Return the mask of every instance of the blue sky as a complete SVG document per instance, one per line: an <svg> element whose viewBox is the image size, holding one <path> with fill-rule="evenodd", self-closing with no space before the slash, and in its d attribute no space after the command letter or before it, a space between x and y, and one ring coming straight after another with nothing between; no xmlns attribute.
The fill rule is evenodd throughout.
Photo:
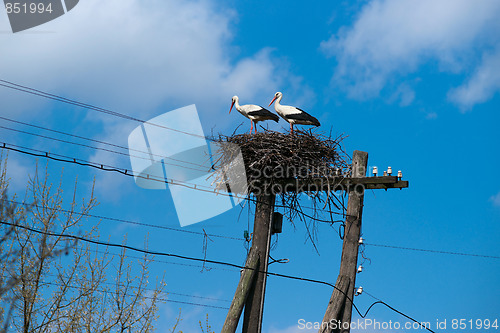
<svg viewBox="0 0 500 333"><path fill-rule="evenodd" d="M500 113L500 3L496 1L399 1L393 0L320 2L279 1L255 3L248 1L191 1L85 0L63 17L22 33L12 34L5 11L0 10L0 78L144 119L149 119L185 105L196 104L205 133L230 133L243 121L242 132L251 125L237 113L228 114L232 95L239 95L241 103L268 104L277 90L284 92L283 104L296 105L316 116L323 123L319 131L349 134L344 144L349 153L356 149L369 152L369 165L403 170L404 178L410 181L409 190L367 193L363 219L363 236L370 243L499 256L500 219L499 134ZM461 319L500 319L499 260L410 251L366 246L365 253L371 260L356 280L366 291L419 320L426 321ZM95 177L99 204L94 213L174 227L180 226L169 192L139 189L130 178L48 161L55 182L64 166L65 188L72 189L72 177L78 175L83 196ZM123 145L136 123L51 101L0 87L1 116ZM289 264L272 264L271 271L334 282L338 273L341 243L334 229L321 225L318 234L319 256L306 240L303 225L286 222L272 257L291 259ZM264 333L299 333L297 320L320 321L331 293L328 287L270 277L268 283L264 320ZM200 273L200 268L155 262L151 275L165 273L168 291L231 300L240 272L214 269ZM119 243L127 233L129 244L141 247L145 236L149 234L149 249L202 257L203 237L102 222L100 238ZM130 168L129 158L0 130L3 141ZM214 331L220 330L226 314L224 310L168 303L160 308L159 332L167 332L181 306L184 318L181 329L196 333L197 322L208 314ZM241 238L251 219L247 207L234 209L208 221L187 228ZM246 252L242 241L216 239L208 245L207 258L243 264ZM12 152L9 156L9 170L14 189L21 190L29 174L33 176L35 160ZM368 318L406 322L401 316L383 307L374 307ZM374 300L365 294L355 298L359 308L364 310ZM191 302L198 299L171 295L171 299ZM269 128L285 131L287 126L282 122ZM204 301L208 304L225 306L229 303ZM2 121L0 125L25 129Z"/></svg>

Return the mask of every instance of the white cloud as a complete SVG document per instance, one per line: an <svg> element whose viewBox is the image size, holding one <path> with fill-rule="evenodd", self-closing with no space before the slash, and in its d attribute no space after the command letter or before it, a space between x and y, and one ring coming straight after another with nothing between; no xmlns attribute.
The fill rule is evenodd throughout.
<svg viewBox="0 0 500 333"><path fill-rule="evenodd" d="M0 42L2 46L1 78L137 117L144 120L182 106L196 103L204 128L208 130L217 124L219 130L231 124L238 124L244 120L237 114L227 116L232 95L239 94L245 103L261 104L269 101L283 82L291 86L292 90L305 90L298 77L291 74L281 59L276 58L271 49L263 48L255 53L239 58L237 45L234 45L232 32L237 13L210 0L153 0L145 2L138 0L83 0L70 12L46 24L21 33L6 33L10 29L6 15L0 15ZM1 114L36 122L42 116L47 119L67 117L60 112L56 113L46 100L0 87ZM77 115L86 115L82 126L99 139L126 146L128 134L138 123L76 108L77 112L68 113L68 119L79 119ZM128 179L99 175L96 185L106 199L118 199L119 193L111 190ZM120 160L118 156L101 152L86 158L115 166Z"/></svg>
<svg viewBox="0 0 500 333"><path fill-rule="evenodd" d="M490 201L492 202L494 206L499 207L500 207L500 192L495 195L491 197L490 196Z"/></svg>
<svg viewBox="0 0 500 333"><path fill-rule="evenodd" d="M10 154L1 154L0 157L5 159L2 162L6 164L6 174L9 187L8 188L8 194L10 198L15 194L18 198L22 198L25 196L30 177L34 176L35 172L34 168L35 164L34 160L27 159L19 156L14 153ZM39 163L39 166L44 164ZM1 152L5 153L6 151Z"/></svg>
<svg viewBox="0 0 500 333"><path fill-rule="evenodd" d="M96 173L95 182L95 190L99 197L115 203L119 202L123 196L127 194L130 187L135 185L132 177L127 177L117 173L106 172ZM96 144L97 148L107 149L95 151L89 159L92 163L105 164L111 166L121 166L131 170L130 159L127 150L116 148L101 144ZM130 122L124 124L119 122L112 122L107 121L106 131L100 138L107 142L119 143L122 147L127 147L126 139L130 133L138 124ZM122 154L108 152L105 150L117 151ZM140 156L144 155L140 153L136 154ZM118 188L122 190L117 191Z"/></svg>
<svg viewBox="0 0 500 333"><path fill-rule="evenodd" d="M464 111L469 110L476 104L484 102L493 97L494 94L500 91L500 71L498 70L500 67L500 47L495 53L486 53L483 57L482 63L480 65L469 80L461 86L450 91L449 95L449 99L461 106Z"/></svg>
<svg viewBox="0 0 500 333"><path fill-rule="evenodd" d="M167 333L171 332L172 327L176 324L180 312L180 321L175 332L200 332L200 322L203 323L205 322L206 314L200 307L192 307L187 310L184 308L181 309L169 303L160 305L161 320L156 324L160 327L166 327L166 329L162 329L158 328L157 331L163 333ZM214 325L213 323L210 324Z"/></svg>
<svg viewBox="0 0 500 333"><path fill-rule="evenodd" d="M439 115L435 112L431 112L426 114L426 119L433 120L431 119L436 119L438 116Z"/></svg>
<svg viewBox="0 0 500 333"><path fill-rule="evenodd" d="M475 58L485 50L500 44L498 32L500 25L498 19L500 12L500 2L493 0L475 2L467 0L443 0L439 1L427 0L374 0L364 6L353 25L342 29L328 40L322 43L322 49L329 55L336 57L338 64L333 79L334 84L345 88L351 98L369 98L377 96L383 88L387 86L388 82L414 72L425 62L438 62L440 70L455 73L469 72ZM497 76L493 75L486 77L482 73L492 70L496 72L495 62L486 56L477 73L460 93L470 94L464 98L453 97L453 100L463 106L484 101L499 89Z"/></svg>
<svg viewBox="0 0 500 333"><path fill-rule="evenodd" d="M253 100L265 93L265 99L271 98L275 89L282 83L293 77L266 48L235 61L238 50L232 43L232 31L236 13L208 0L169 1L111 0L107 1L90 0L82 1L69 13L51 22L23 33L11 34L1 33L2 53L1 77L49 91L77 98L125 113L147 117L156 113L155 109L165 105L177 107L195 103L217 113L222 105L229 105L231 96L238 93L247 100ZM0 17L0 30L8 30L9 26L6 17ZM9 96L14 92L1 88L0 97Z"/></svg>
<svg viewBox="0 0 500 333"><path fill-rule="evenodd" d="M389 100L391 102L395 101L399 101L399 106L404 107L410 105L413 101L415 97L415 92L408 84L404 83L398 87Z"/></svg>

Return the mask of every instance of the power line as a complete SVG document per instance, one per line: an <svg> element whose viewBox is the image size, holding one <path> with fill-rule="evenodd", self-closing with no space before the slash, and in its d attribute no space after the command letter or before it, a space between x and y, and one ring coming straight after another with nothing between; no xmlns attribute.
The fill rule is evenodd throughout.
<svg viewBox="0 0 500 333"><path fill-rule="evenodd" d="M202 138L206 140L213 141L214 140L205 136L187 132L158 124L153 123L136 118L128 115L92 105L69 99L64 97L49 93L26 86L14 83L6 80L0 79L0 81L6 84L0 84L0 86L34 95L42 97L64 103L76 106L106 114L124 119L133 121L173 131L179 133L191 136Z"/></svg>
<svg viewBox="0 0 500 333"><path fill-rule="evenodd" d="M129 120L151 125L181 133L188 135L200 137L207 139L206 137L178 130L157 124L147 122L137 118L103 108L97 107L93 105L80 102L44 92L36 89L25 86L20 85L9 81L4 80L0 80L2 82L7 84L0 84L2 86L12 89L46 98L92 110ZM380 303L385 305L393 310L410 319L414 320L386 304L380 301L373 304L368 308L367 312L376 304ZM117 170L105 170L108 171L119 171ZM356 307L356 309L361 316L361 314ZM209 262L207 259L203 261ZM432 332L432 331L424 326L427 329ZM48 155L46 152L46 158ZM101 170L103 167L101 164Z"/></svg>
<svg viewBox="0 0 500 333"><path fill-rule="evenodd" d="M363 293L366 294L372 298L378 301L380 301L382 300L373 295L369 293L364 289L363 288Z"/></svg>
<svg viewBox="0 0 500 333"><path fill-rule="evenodd" d="M189 305L209 308L213 308L225 310L227 310L230 308L220 306L205 304L190 302L175 300L171 300L171 299L147 296L143 295L142 298L147 299L153 300L155 299L159 301L175 303ZM42 283L50 285L57 286L61 287L61 286L73 289L79 289L82 287L80 286L76 286L59 284L51 282L42 282ZM111 291L103 289L101 289L95 288L97 289L93 289L98 292L105 293L116 294L116 292ZM136 296L136 295L124 293L121 295L128 296ZM147 289L142 288L145 290Z"/></svg>
<svg viewBox="0 0 500 333"><path fill-rule="evenodd" d="M65 143L91 148L96 150L100 150L114 153L122 155L135 157L140 158L146 160L150 160L150 158L142 157L103 148L96 147L69 141L59 139L42 135L36 133L28 132L11 128L0 126L1 128L26 134L44 138ZM0 116L0 119L6 120L25 125L43 129L70 136L73 136L82 139L118 147L122 149L128 149L125 147L101 141L83 137L46 128L39 126L21 122ZM331 224L341 222L343 222L339 220L334 220L330 221L316 218L301 211L297 211L302 215L312 220ZM164 162L166 164L203 172L212 171L206 169L202 170L180 165ZM193 163L169 157L164 157L183 163L191 164L202 167L207 167L200 164ZM327 212L331 214L336 214L340 215L340 213L334 212L329 210L313 209L315 210ZM146 179L161 181L161 182L165 181L161 179L155 179L154 177L150 177ZM62 155L57 156L65 157L69 159L72 158ZM147 153L142 151L138 150L133 150L143 153ZM241 199L247 200L249 198L245 197ZM26 149L30 149L32 148L23 147ZM164 156L158 155L154 155L157 156L162 157ZM113 168L118 169L120 168L114 167L110 167ZM212 192L212 188L206 187L210 189ZM35 150L35 151L42 152L42 151ZM110 171L109 169L104 171ZM310 208L308 207L302 207L305 208ZM90 163L92 162L84 161ZM280 206L283 208L285 206ZM234 194L231 196L235 196ZM277 205L274 206L278 207Z"/></svg>
<svg viewBox="0 0 500 333"><path fill-rule="evenodd" d="M98 163L55 153L52 153L36 149L3 142L3 146L1 148L18 152L27 155L38 157L46 158L57 161L85 166L109 172L116 172L123 175L144 179L161 182L166 184L177 185L209 192L216 192L213 190L204 190L200 188L202 187L210 188L207 186L190 183L169 178L162 179L156 178L148 174L145 176L131 174L128 169L113 166L102 163ZM39 153L34 153L23 150L22 149L27 149ZM7 147L8 144L13 147ZM20 148L20 149L12 148L14 147Z"/></svg>
<svg viewBox="0 0 500 333"><path fill-rule="evenodd" d="M100 215L96 215L92 214L68 210L60 208L51 207L46 205L38 205L34 203L30 204L23 202L16 201L12 200L5 200L7 201L16 204L24 205L61 212L71 214L75 214L88 217L106 220L120 222L122 223L136 225L173 231L204 236L206 233L183 229L146 223L118 218ZM214 234L207 233L207 236L226 239L236 240L240 241L244 241L244 238L240 238L222 235Z"/></svg>
<svg viewBox="0 0 500 333"><path fill-rule="evenodd" d="M230 303L232 301L225 299L220 299L218 298L201 296L188 294L169 291L164 291L159 294L171 295L200 299L210 301L224 302L228 302ZM155 292L156 290L155 289L138 287L139 286L127 286L127 288L136 289L141 289L145 291L150 291ZM102 284L108 285L112 286L116 284L115 283L103 281L99 283ZM57 276L58 275L52 274L46 274L49 275ZM143 296L146 298L148 297Z"/></svg>
<svg viewBox="0 0 500 333"><path fill-rule="evenodd" d="M444 254L456 255L465 256L479 257L486 258L500 259L500 256L487 255L468 253L455 252L439 250L416 248L405 247L390 245L378 244L368 243L364 243L365 245L372 246L398 249L415 251L426 252Z"/></svg>
<svg viewBox="0 0 500 333"><path fill-rule="evenodd" d="M92 146L85 144L74 142L39 134L25 131L7 127L0 125L0 128L3 129L20 133L38 137L68 144L75 145L100 151L103 151L129 157L133 157L145 160L151 161L150 157L139 156L123 152L113 150L105 148ZM204 166L208 168L202 170L193 168L188 166L169 163L167 162L162 162L165 164L184 168L202 172L206 172L210 171L210 167ZM190 163L180 160L175 160L184 163Z"/></svg>
<svg viewBox="0 0 500 333"><path fill-rule="evenodd" d="M148 174L145 176L139 175L135 176L126 169L104 164L93 162L64 155L49 152L3 142L1 148L32 156L46 158L57 161L67 163L90 167L104 171L111 172L115 172L126 176L139 178L147 180L155 181L167 184L182 186L194 190L217 194L230 197L234 197L251 202L255 202L258 200L245 196L240 196L234 193L215 192L216 190L208 186L181 181L170 178L160 179ZM320 219L305 213L297 208L289 207L283 205L275 204L274 207L283 208L288 208L296 211L306 217L319 222L331 224L341 222L340 220L335 221L331 221ZM327 213L339 215L343 215L342 213L321 209L315 209L311 207L302 207L302 209L309 209L315 211L327 212ZM22 149L25 149L37 152L36 154ZM13 147L6 146L8 145Z"/></svg>
<svg viewBox="0 0 500 333"><path fill-rule="evenodd" d="M385 302L380 300L371 304L366 311L364 316L361 315L362 318L365 318L368 313L372 308L374 306L378 304L380 304L384 305L388 308L397 313L416 323L421 327L433 333L436 333L428 327L427 326L402 312L391 306ZM355 307L354 303L353 306ZM359 315L359 310L358 313Z"/></svg>
<svg viewBox="0 0 500 333"><path fill-rule="evenodd" d="M12 200L5 200L11 203L30 206L40 208L47 209L70 214L74 214L99 219L119 222L127 224L136 225L172 231L203 236L206 234L202 232L188 230L165 226L123 219L119 218L93 214L52 207L45 205L38 205L34 203L30 204L23 202ZM468 253L463 253L448 251L417 248L404 247L392 245L368 243L364 242L364 245L379 247L398 249L432 253L456 255L477 257L499 259L499 256L487 255ZM212 237L232 240L243 241L246 239L242 238L209 233L206 233L207 236Z"/></svg>
<svg viewBox="0 0 500 333"><path fill-rule="evenodd" d="M66 213L75 214L83 216L105 220L120 222L122 223L160 229L204 236L205 234L202 232L188 230L165 226L140 222L118 218L75 211L68 210L60 208L56 208L44 205L38 205L34 203L30 204L23 202L12 200L5 200L7 201L16 204L33 206L34 207L53 210ZM404 247L393 245L368 243L364 242L364 245L379 247L398 249L432 253L443 254L466 256L485 258L500 259L500 256L486 255L470 253L453 252L451 251L416 248ZM243 241L246 239L241 238L216 234L207 233L207 236L211 237L234 240Z"/></svg>
<svg viewBox="0 0 500 333"><path fill-rule="evenodd" d="M250 267L243 266L221 261L197 258L171 253L153 251L141 249L121 244L108 243L96 240L88 239L78 236L66 234L59 234L40 230L24 226L3 221L0 221L0 224L2 224L24 229L33 232L49 236L69 238L89 243L110 247L115 247L134 251L151 255L173 257L181 259L227 266L243 269L254 269ZM433 333L435 332L421 324L416 320L382 301L378 301L369 306L366 312L362 314L354 303L352 299L340 289L330 283L324 281L311 279L297 276L293 276L265 271L256 270L257 272L266 274L272 276L280 277L295 280L325 285L329 286L343 293L353 306L359 315L363 318L365 318L373 306L377 304L381 304L411 320Z"/></svg>
<svg viewBox="0 0 500 333"><path fill-rule="evenodd" d="M159 294L168 295L172 295L191 298L200 299L210 301L223 302L230 303L231 301L226 299L222 299L218 298L201 296L175 292L169 291L164 291L157 293ZM154 289L130 285L125 286L131 289L139 290L156 292L158 290ZM65 286L67 285L61 283L59 284L47 281L42 281L41 284L48 284L56 286ZM116 285L116 283L108 282L104 281L100 281L99 284L114 286ZM56 274L44 273L44 275L56 277L60 276ZM185 303L187 304L205 306L202 304ZM141 297L145 298L154 299L151 297L143 296ZM123 295L130 296L134 296L126 293ZM80 288L75 286L76 287L67 286L71 288ZM3 276L4 279L9 277L7 276ZM159 300L167 301L166 299L161 299ZM172 301L174 300L167 300Z"/></svg>
<svg viewBox="0 0 500 333"><path fill-rule="evenodd" d="M146 254L157 256L164 256L187 260L215 264L224 265L236 268L245 268L244 266L218 261L213 260L196 258L177 254L173 253L159 252L136 248L128 245L109 243L97 240L89 239L82 237L74 235L68 234L60 234L52 232L44 231L37 229L17 224L7 222L3 221L0 221L0 224L8 225L44 235L55 237L69 238L75 240L102 246L118 248L129 250Z"/></svg>
<svg viewBox="0 0 500 333"><path fill-rule="evenodd" d="M167 156L159 155L153 153L140 150L104 141L90 138L49 128L16 120L1 116L0 115L0 119L18 124L51 132L71 137L104 145L129 151L139 152L140 153L147 154L150 156L159 157L163 159L169 159L171 160L202 167L207 167L200 164L182 160ZM31 132L27 132L27 134L36 135L36 134ZM74 142L67 142L72 144ZM6 128L12 130L14 129ZM54 139L49 137L48 137L50 139ZM112 152L119 153L114 151Z"/></svg>
<svg viewBox="0 0 500 333"><path fill-rule="evenodd" d="M200 137L210 141L214 141L213 139L195 134L175 129L146 121L130 116L103 108L73 100L64 97L49 93L33 88L6 80L0 79L4 84L0 84L0 86L38 96L73 105L118 117L125 119L150 125L196 137ZM304 216L317 221L331 224L339 221L328 221L315 218L306 214L302 213ZM343 215L340 213L330 211L330 214L334 214ZM105 170L108 171L117 171L115 170ZM174 184L178 186L183 184Z"/></svg>
<svg viewBox="0 0 500 333"><path fill-rule="evenodd" d="M207 268L207 266L199 265L195 265L175 262L158 259L150 258L149 261L157 262L158 263L162 263L187 267L202 268L204 267ZM231 272L235 272L240 270L234 269L227 269L215 266L211 266L213 267L209 267L208 266L209 270L213 269ZM124 257L128 258L133 259L143 260L144 258L126 254L124 254ZM97 250L99 249L89 249L92 251L98 253L104 254L108 253L108 252ZM121 254L111 253L110 254L116 255L120 255Z"/></svg>
<svg viewBox="0 0 500 333"><path fill-rule="evenodd" d="M237 269L228 269L220 267L214 266L207 267L207 266L182 263L164 260L152 258L148 258L147 260L153 262L164 264L174 265L186 267L201 268L209 268L209 270L215 269L216 270L226 271L231 272L237 272L241 270ZM103 251L101 251L97 249L90 249L89 247L89 251L90 251L101 254L109 254L113 255L118 256L122 255L122 254ZM125 257L131 259L144 260L144 257L140 257L127 254L123 254L123 255ZM61 245L56 245L59 246L63 246Z"/></svg>

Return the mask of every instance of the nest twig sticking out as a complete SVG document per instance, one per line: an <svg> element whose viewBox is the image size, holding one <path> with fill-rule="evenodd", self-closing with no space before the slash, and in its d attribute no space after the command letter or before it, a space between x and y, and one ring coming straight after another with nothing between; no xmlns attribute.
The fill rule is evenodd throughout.
<svg viewBox="0 0 500 333"><path fill-rule="evenodd" d="M220 189L224 190L229 177L231 183L248 184L248 191L254 194L260 191L272 188L273 184L278 184L285 179L300 179L302 184L307 184L309 180L338 176L349 177L351 165L350 158L342 148L342 140L346 137L342 134L334 138L307 131L297 130L292 134L267 131L254 134L243 134L228 136L221 135L215 140L219 142L217 165L227 166L219 170L226 170L216 175L216 183L220 185ZM344 193L335 193L333 188L329 191L273 191L281 200L281 204L276 206L283 208L284 214L292 223L297 218L304 222L307 230L307 238L315 245L317 222L335 223L345 214ZM243 161L245 174L241 172L228 172L228 165L235 166L236 156L241 153ZM303 200L299 200L301 193L308 196L310 204L302 205Z"/></svg>

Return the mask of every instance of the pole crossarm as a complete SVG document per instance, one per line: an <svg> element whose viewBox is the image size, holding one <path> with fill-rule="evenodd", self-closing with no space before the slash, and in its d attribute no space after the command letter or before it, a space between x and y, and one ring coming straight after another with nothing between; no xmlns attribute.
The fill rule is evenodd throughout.
<svg viewBox="0 0 500 333"><path fill-rule="evenodd" d="M397 176L360 177L349 177L335 176L326 178L325 177L304 179L298 178L279 180L275 180L275 184L279 185L283 192L298 191L300 192L313 190L314 191L328 191L349 190L356 186L361 185L366 189L370 189L409 188L409 181L400 180Z"/></svg>

